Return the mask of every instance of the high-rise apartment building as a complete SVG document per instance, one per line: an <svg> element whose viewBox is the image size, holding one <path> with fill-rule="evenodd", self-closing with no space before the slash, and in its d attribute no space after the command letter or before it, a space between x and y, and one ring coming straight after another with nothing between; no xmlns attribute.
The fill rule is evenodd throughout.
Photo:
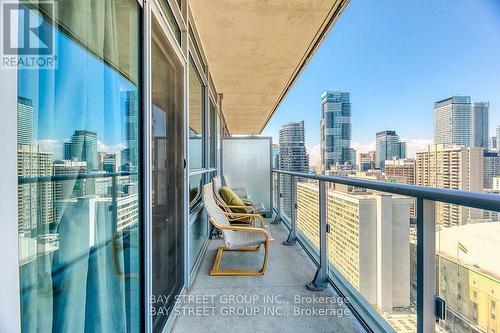
<svg viewBox="0 0 500 333"><path fill-rule="evenodd" d="M53 182L53 189L54 211L55 221L59 222L65 207L64 204L59 204L61 201L86 195L86 180L82 179L78 180L70 181L57 181ZM72 174L87 174L87 162L83 161L58 160L53 162L53 175L56 176Z"/></svg>
<svg viewBox="0 0 500 333"><path fill-rule="evenodd" d="M18 185L18 223L19 233L23 233L30 237L30 232L42 232L40 226L46 226L53 222L53 191L51 182L39 182L36 181ZM40 151L39 147L31 145L18 145L17 157L18 173L18 177L22 178L26 177L32 180L37 177L53 175L52 168L52 154Z"/></svg>
<svg viewBox="0 0 500 333"><path fill-rule="evenodd" d="M452 96L452 97L436 102L434 108L434 144L446 144L471 146L472 140L472 114L470 96Z"/></svg>
<svg viewBox="0 0 500 333"><path fill-rule="evenodd" d="M97 147L97 133L91 131L83 130L76 130L72 136L69 142L64 142L64 160L83 161L87 162L87 171L90 172L94 171L99 170L99 161Z"/></svg>
<svg viewBox="0 0 500 333"><path fill-rule="evenodd" d="M483 160L483 148L475 147L468 147L438 144L440 145L429 145L427 151L416 152L416 185L428 186L461 190L469 191L482 192L484 179ZM482 217L482 211L477 209L437 202L436 203L436 223L446 226L462 225L467 223L469 219L477 219Z"/></svg>
<svg viewBox="0 0 500 333"><path fill-rule="evenodd" d="M416 165L415 159L411 159L407 158L405 159L393 158L394 159L385 161L385 174L387 181L391 182L402 183L411 185L415 185ZM415 206L415 201L413 198L410 207L410 213L411 217L416 217Z"/></svg>
<svg viewBox="0 0 500 333"><path fill-rule="evenodd" d="M279 132L279 165L281 170L309 173L309 157L305 145L305 134L304 121L292 122L283 125ZM285 213L289 215L291 211L291 195L290 185L291 187L290 177L283 176L281 179L281 185L283 196L283 206Z"/></svg>
<svg viewBox="0 0 500 333"><path fill-rule="evenodd" d="M406 159L393 158L392 160L385 160L385 174L388 181L392 181L402 183L414 185L415 183L416 163L415 159L406 158Z"/></svg>
<svg viewBox="0 0 500 333"><path fill-rule="evenodd" d="M17 145L33 145L34 141L34 108L31 99L24 98L22 97L18 97L17 112L17 121L18 125L17 132Z"/></svg>
<svg viewBox="0 0 500 333"><path fill-rule="evenodd" d="M409 206L411 202L409 198L378 193L364 192L357 193L328 190L327 199L327 222L330 226L328 256L330 263L342 273L360 292L368 301L384 311L391 312L395 308L408 307L410 303L410 263L409 220ZM297 200L299 208L297 212L297 227L310 241L314 246L318 247L319 235L318 221L319 211L319 191L317 185L310 183L297 183Z"/></svg>
<svg viewBox="0 0 500 333"><path fill-rule="evenodd" d="M376 133L376 167L382 170L384 170L386 160L391 160L395 157L400 158L406 158L406 143L400 141L399 137L394 130L387 130Z"/></svg>
<svg viewBox="0 0 500 333"><path fill-rule="evenodd" d="M472 105L472 140L471 145L475 147L482 147L486 149L488 148L489 126L489 102L473 102Z"/></svg>
<svg viewBox="0 0 500 333"><path fill-rule="evenodd" d="M325 91L321 96L321 111L320 132L321 160L323 171L329 170L332 165L341 164L353 164L352 158L353 153L350 147L351 141L351 109L350 96L348 92L334 91Z"/></svg>
<svg viewBox="0 0 500 333"><path fill-rule="evenodd" d="M484 151L484 189L493 189L493 178L496 176L500 176L500 153L497 151Z"/></svg>

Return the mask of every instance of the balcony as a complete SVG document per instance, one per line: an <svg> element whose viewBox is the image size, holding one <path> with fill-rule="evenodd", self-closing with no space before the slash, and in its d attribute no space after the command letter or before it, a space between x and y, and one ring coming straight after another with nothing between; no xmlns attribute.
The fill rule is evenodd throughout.
<svg viewBox="0 0 500 333"><path fill-rule="evenodd" d="M271 225L272 219L267 219L266 223L270 224L270 232L274 239L271 245L271 255L268 268L264 276L258 278L252 277L211 277L209 273L217 247L221 244L221 240L211 240L190 290L183 298L184 302L180 304L173 329L174 332L190 332L223 331L230 327L234 330L240 332L251 330L255 332L365 332L365 329L334 289L330 287L321 292L309 291L304 284L314 276L316 267L307 254L300 246L287 247L282 245L281 241L287 238L288 230L283 224ZM262 262L262 256L251 253L238 254L229 252L224 258L224 268L244 267L249 268L258 268ZM312 311L324 311L320 316ZM197 296L206 298L191 299ZM316 302L312 299L324 299Z"/></svg>
<svg viewBox="0 0 500 333"><path fill-rule="evenodd" d="M225 324L244 330L249 326L241 317L249 317L254 320L253 329L263 331L270 327L274 330L300 331L307 330L314 331L337 330L343 332L374 331L395 332L446 332L449 328L446 319L456 321L463 307L456 306L446 290L436 288L436 276L442 281L453 275L446 270L453 266L445 263L445 251L450 251L448 231L437 232L435 205L443 203L499 211L500 199L493 195L333 176L326 176L274 170L273 189L275 217L267 220L273 238L269 268L265 275L259 278L211 277L209 273L220 240L211 240L190 289L179 304L174 330L181 332L198 331L198 327L223 328ZM349 194L362 200L378 197L385 211L392 194L392 204L405 206L401 221L395 214L388 225L384 217L368 222L370 217L352 207L347 210L337 198L345 200L350 196L337 185L344 185L372 191ZM343 306L333 305L324 307L332 311L347 310L343 315L301 315L312 307L307 303L294 303L296 296L330 296L342 300ZM248 253L244 255L228 254L225 258L225 268L242 267L259 267L263 257ZM372 253L377 264L372 268L385 278L373 286L382 297L372 296L368 282L371 273L360 273L369 262L361 260L360 256L368 256ZM417 219L415 227L408 229L409 208L413 201L410 197L415 198L417 203ZM376 244L361 249L361 241L370 242L371 232L376 234ZM205 303L194 297L203 295L213 297ZM201 307L215 315L200 316ZM393 256L390 262L380 263L390 252ZM280 299L266 303L265 295ZM286 213L282 203L287 201L291 207ZM286 320L277 320L276 316L291 316ZM349 256L344 253L346 249L355 249ZM463 328L473 324L462 321ZM349 217L354 223L350 226L346 222ZM243 296L256 298L235 300ZM346 220L337 215L343 211ZM271 315L264 311L279 311ZM453 229L455 234L460 233L459 229ZM290 186L287 191L282 184Z"/></svg>
<svg viewBox="0 0 500 333"><path fill-rule="evenodd" d="M43 33L32 35L58 41L51 56L58 61L55 68L22 66L0 70L2 118L0 122L0 155L4 161L0 174L0 209L2 213L0 295L0 332L196 332L233 330L239 332L430 332L495 330L500 279L494 251L500 234L498 223L480 224L481 210L500 211L499 195L389 183L378 181L273 170L273 138L260 135L349 3L345 0L208 1L204 0L63 0L53 7L50 1L25 0L8 16L16 27L8 34L14 44L40 45L45 43L26 43L29 20L36 18ZM217 176L262 204L272 240L267 272L259 277L215 277L208 274L221 240L212 228L202 198L202 188ZM254 253L228 253L223 260L224 267L258 268L264 254ZM421 159L430 171L416 178L428 180L440 177L431 155ZM307 163L305 154L289 165ZM441 175L448 184L456 175Z"/></svg>

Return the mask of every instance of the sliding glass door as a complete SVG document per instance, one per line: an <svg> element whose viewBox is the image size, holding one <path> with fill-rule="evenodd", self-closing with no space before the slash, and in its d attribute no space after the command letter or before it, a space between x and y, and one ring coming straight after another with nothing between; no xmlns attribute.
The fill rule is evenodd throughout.
<svg viewBox="0 0 500 333"><path fill-rule="evenodd" d="M184 208L183 194L184 174L184 131L183 86L183 65L179 61L155 19L153 19L152 60L152 134L151 150L152 162L151 168L152 176L152 284L151 313L153 317L153 328L155 332L161 331L170 314L175 298L182 288L184 280L183 234Z"/></svg>
<svg viewBox="0 0 500 333"><path fill-rule="evenodd" d="M53 7L46 1L25 1L20 4L19 17L41 22L41 31L54 37L57 63L51 68L20 67L18 87L18 218L21 326L23 332L138 332L141 328L142 305L141 298L141 180L137 173L140 161L141 75L140 70L140 8L135 0L66 0Z"/></svg>

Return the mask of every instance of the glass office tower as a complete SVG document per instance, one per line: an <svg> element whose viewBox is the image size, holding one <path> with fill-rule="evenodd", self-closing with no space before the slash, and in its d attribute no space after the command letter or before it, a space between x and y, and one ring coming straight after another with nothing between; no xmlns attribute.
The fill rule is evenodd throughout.
<svg viewBox="0 0 500 333"><path fill-rule="evenodd" d="M329 170L331 166L339 164L353 164L351 158L354 155L350 148L351 140L351 110L350 95L348 92L334 91L325 91L321 96L321 118L320 127L321 161L323 171Z"/></svg>
<svg viewBox="0 0 500 333"><path fill-rule="evenodd" d="M399 137L395 131L387 130L389 131L383 131L376 133L376 165L378 169L384 170L386 160L391 160L395 157L400 158L406 158L406 143L400 141Z"/></svg>

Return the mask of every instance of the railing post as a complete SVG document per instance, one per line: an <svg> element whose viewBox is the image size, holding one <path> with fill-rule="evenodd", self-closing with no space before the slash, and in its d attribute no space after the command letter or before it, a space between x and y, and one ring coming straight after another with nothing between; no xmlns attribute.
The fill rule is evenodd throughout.
<svg viewBox="0 0 500 333"><path fill-rule="evenodd" d="M306 285L307 289L314 291L319 291L323 290L327 287L328 283L328 242L327 235L328 231L327 218L327 213L326 186L325 181L319 181L319 227L320 235L319 239L320 243L320 257L319 266L316 272L314 279Z"/></svg>
<svg viewBox="0 0 500 333"><path fill-rule="evenodd" d="M417 333L435 332L436 316L436 247L435 242L436 236L435 213L435 202L417 198Z"/></svg>
<svg viewBox="0 0 500 333"><path fill-rule="evenodd" d="M284 241L283 244L284 245L290 246L295 244L297 239L296 234L296 212L297 208L296 189L297 182L296 180L296 176L291 176L291 229L289 234L287 240Z"/></svg>
<svg viewBox="0 0 500 333"><path fill-rule="evenodd" d="M281 216L281 200L282 196L281 189L281 177L280 173L276 173L277 177L276 189L277 193L277 213L275 219L270 223L275 224L280 224L282 219Z"/></svg>
<svg viewBox="0 0 500 333"><path fill-rule="evenodd" d="M111 225L112 229L112 231L114 234L117 230L118 219L117 196L118 187L117 182L116 175L113 175L112 178L111 195L112 199L111 203L112 207L112 221L113 221Z"/></svg>

